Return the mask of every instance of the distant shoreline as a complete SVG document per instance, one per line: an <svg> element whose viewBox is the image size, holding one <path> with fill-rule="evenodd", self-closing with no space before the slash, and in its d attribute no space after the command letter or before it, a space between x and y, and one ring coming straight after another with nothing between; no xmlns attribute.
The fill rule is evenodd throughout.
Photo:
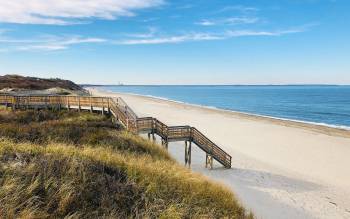
<svg viewBox="0 0 350 219"><path fill-rule="evenodd" d="M85 87L87 90L92 89L102 94L112 94L117 95L119 94L128 95L151 99L159 101L165 101L171 103L183 105L207 110L213 112L223 113L227 114L234 115L241 118L259 121L265 121L284 126L297 128L301 128L324 134L332 136L338 136L343 137L350 138L350 127L327 124L312 122L282 118L262 115L232 110L218 108L213 106L208 106L189 103L178 101L160 97L148 95L144 95L132 93L116 92L101 89L97 89L93 87Z"/></svg>
<svg viewBox="0 0 350 219"><path fill-rule="evenodd" d="M79 84L80 86L85 87L101 87L124 86L171 86L238 86L236 87L243 86L290 86L337 86L350 86L350 84L153 84L155 85L149 84L124 84L120 85L116 84L117 85L110 84L104 85L98 84L100 85L90 84Z"/></svg>

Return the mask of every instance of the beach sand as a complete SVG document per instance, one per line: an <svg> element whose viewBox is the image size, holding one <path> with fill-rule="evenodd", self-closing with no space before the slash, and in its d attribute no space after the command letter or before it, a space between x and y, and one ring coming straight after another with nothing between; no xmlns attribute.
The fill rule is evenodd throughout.
<svg viewBox="0 0 350 219"><path fill-rule="evenodd" d="M214 180L221 182L233 190L237 197L246 208L251 210L258 218L350 218L350 131L309 124L267 118L185 104L149 97L135 95L111 93L88 88L94 95L103 96L121 96L139 116L152 116L157 118L168 125L191 125L197 128L232 156L232 169L225 169L216 161L213 171L205 168L205 155L198 147L194 146L192 152L192 170L203 174ZM181 163L184 163L184 142L169 143L169 153Z"/></svg>

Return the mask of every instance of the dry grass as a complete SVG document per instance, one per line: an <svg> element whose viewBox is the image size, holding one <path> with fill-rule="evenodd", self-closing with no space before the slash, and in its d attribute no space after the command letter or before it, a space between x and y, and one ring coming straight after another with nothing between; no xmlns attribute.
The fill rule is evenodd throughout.
<svg viewBox="0 0 350 219"><path fill-rule="evenodd" d="M15 112L5 111L1 111L0 116L0 136L9 138L16 142L28 141L34 143L43 145L52 142L72 144L78 146L84 145L95 146L102 146L116 149L120 152L126 152L142 154L143 153L149 154L160 159L170 159L167 152L148 141L141 138L136 137L128 132L119 128L116 131L116 125L112 123L111 119L107 117L95 114L85 113L79 114L74 112L28 111L19 111Z"/></svg>
<svg viewBox="0 0 350 219"><path fill-rule="evenodd" d="M179 165L169 157L166 151L158 146L122 130L116 131L108 118L100 116L87 114L40 112L28 112L6 113L2 112L0 118L0 217L5 218L152 218L251 218L252 215L247 216L245 211L237 202L231 191ZM73 124L78 124L78 134L71 134ZM14 126L23 126L27 128L10 130ZM37 131L31 133L32 128Z"/></svg>

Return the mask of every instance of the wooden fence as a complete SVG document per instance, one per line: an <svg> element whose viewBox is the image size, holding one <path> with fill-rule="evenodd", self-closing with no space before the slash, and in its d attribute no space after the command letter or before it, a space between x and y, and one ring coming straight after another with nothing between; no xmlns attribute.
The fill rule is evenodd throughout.
<svg viewBox="0 0 350 219"><path fill-rule="evenodd" d="M169 142L176 141L186 141L185 156L186 164L191 165L191 142L195 144L206 153L206 166L208 165L212 168L214 159L227 168L231 168L231 156L214 143L194 127L188 126L168 126L157 119L152 117L147 117L139 118L136 114L125 102L122 98L99 97L89 96L22 96L0 95L0 104L10 107L14 110L19 109L31 109L54 108L59 109L64 108L68 110L75 109L79 111L83 110L98 111L103 113L107 113L112 115L124 125L126 129L134 133L148 133L148 136L152 135L156 134L161 137L163 145L167 148Z"/></svg>

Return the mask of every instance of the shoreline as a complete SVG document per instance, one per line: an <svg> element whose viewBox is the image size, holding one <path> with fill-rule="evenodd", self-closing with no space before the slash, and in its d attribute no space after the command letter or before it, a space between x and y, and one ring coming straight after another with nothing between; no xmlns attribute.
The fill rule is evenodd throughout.
<svg viewBox="0 0 350 219"><path fill-rule="evenodd" d="M300 128L324 134L331 136L335 136L347 138L350 138L350 127L333 125L329 124L312 122L282 118L257 114L238 111L218 108L214 106L208 106L196 104L173 100L166 98L149 95L144 95L132 93L116 92L102 89L94 87L86 87L87 90L91 89L97 91L97 92L108 93L112 95L117 95L119 94L151 99L152 100L159 100L181 105L189 106L206 110L213 112L223 113L236 116L241 118L259 121L271 122L271 123L288 127Z"/></svg>

